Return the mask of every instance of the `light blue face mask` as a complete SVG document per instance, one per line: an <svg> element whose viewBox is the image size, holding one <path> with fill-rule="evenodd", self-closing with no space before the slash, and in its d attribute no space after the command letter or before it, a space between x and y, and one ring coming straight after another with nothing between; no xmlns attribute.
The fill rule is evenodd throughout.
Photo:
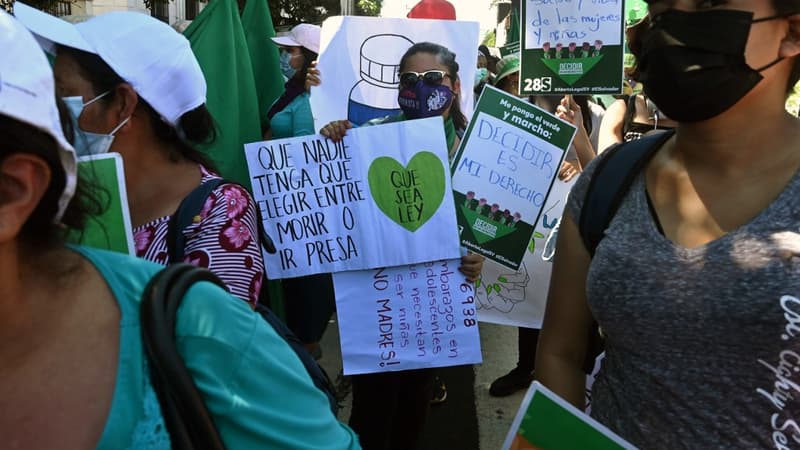
<svg viewBox="0 0 800 450"><path fill-rule="evenodd" d="M115 133L130 120L130 116L124 120L108 134L101 134L89 132L81 129L78 124L78 120L84 108L102 98L110 93L109 91L99 95L84 104L82 96L62 97L70 113L72 123L75 137L73 146L78 157L82 156L103 154L108 152L113 142Z"/></svg>
<svg viewBox="0 0 800 450"><path fill-rule="evenodd" d="M280 52L280 67L283 74L287 79L291 79L296 73L296 69L291 66L290 62L293 57L291 53L285 50L281 49Z"/></svg>

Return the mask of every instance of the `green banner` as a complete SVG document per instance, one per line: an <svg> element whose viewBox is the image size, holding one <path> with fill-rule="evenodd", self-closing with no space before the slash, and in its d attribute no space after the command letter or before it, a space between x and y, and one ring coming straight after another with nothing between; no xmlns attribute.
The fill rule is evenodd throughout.
<svg viewBox="0 0 800 450"><path fill-rule="evenodd" d="M454 198L462 246L515 270L519 268L560 166L574 136L576 128L532 104L487 85L481 96L452 165Z"/></svg>
<svg viewBox="0 0 800 450"><path fill-rule="evenodd" d="M622 0L568 2L541 0L521 0L522 31L520 93L535 95L553 95L576 94L589 95L622 93L623 82L623 30L625 22Z"/></svg>
<svg viewBox="0 0 800 450"><path fill-rule="evenodd" d="M635 447L618 436L596 421L566 402L537 382L534 382L528 392L507 436L503 449L529 449L550 450L573 449L616 450L635 449Z"/></svg>
<svg viewBox="0 0 800 450"><path fill-rule="evenodd" d="M100 155L79 158L78 176L92 187L96 197L103 207L104 211L99 216L90 216L87 220L85 229L82 233L74 232L69 236L71 242L97 248L135 255L135 250L124 176L122 156L117 153L109 153Z"/></svg>

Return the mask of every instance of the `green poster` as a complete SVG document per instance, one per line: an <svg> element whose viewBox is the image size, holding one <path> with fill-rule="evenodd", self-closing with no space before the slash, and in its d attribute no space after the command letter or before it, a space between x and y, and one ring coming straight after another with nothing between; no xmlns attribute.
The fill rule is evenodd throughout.
<svg viewBox="0 0 800 450"><path fill-rule="evenodd" d="M521 0L522 41L520 87L520 94L550 95L579 94L583 95L614 94L622 92L624 45L623 47L624 9L623 0L583 0L577 1Z"/></svg>
<svg viewBox="0 0 800 450"><path fill-rule="evenodd" d="M89 217L83 233L73 233L70 241L88 246L135 255L135 250L124 176L122 156L117 153L108 153L104 154L79 158L78 176L90 185L96 198L104 209L100 215Z"/></svg>
<svg viewBox="0 0 800 450"><path fill-rule="evenodd" d="M502 450L561 450L568 449L617 450L634 449L636 448L581 411L566 402L538 382L534 382L525 397L513 423Z"/></svg>
<svg viewBox="0 0 800 450"><path fill-rule="evenodd" d="M482 93L452 166L452 180L461 245L514 270L519 268L559 169L574 136L575 127L559 119L534 105L487 85Z"/></svg>

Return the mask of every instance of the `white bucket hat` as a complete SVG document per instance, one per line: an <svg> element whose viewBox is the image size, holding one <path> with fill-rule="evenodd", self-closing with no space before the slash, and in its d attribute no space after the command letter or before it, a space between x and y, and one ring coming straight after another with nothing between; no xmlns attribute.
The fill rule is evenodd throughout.
<svg viewBox="0 0 800 450"><path fill-rule="evenodd" d="M15 5L15 14L19 21L35 35L44 49L51 54L55 54L55 43L98 55L116 73L122 78L169 123L174 126L183 114L200 106L206 102L206 83L200 67L187 39L165 23L141 13L123 11L107 13L77 24L72 24L18 2Z"/></svg>
<svg viewBox="0 0 800 450"><path fill-rule="evenodd" d="M319 54L321 30L320 26L309 24L298 24L290 30L288 34L270 38L277 44L283 46L301 46L315 53Z"/></svg>
<svg viewBox="0 0 800 450"><path fill-rule="evenodd" d="M65 172L65 187L59 198L58 210L53 222L59 222L75 192L77 177L76 153L64 136L57 108L53 74L47 59L34 38L18 21L0 9L0 48L2 52L0 59L0 114L30 125L47 133L54 138L60 149L59 157Z"/></svg>

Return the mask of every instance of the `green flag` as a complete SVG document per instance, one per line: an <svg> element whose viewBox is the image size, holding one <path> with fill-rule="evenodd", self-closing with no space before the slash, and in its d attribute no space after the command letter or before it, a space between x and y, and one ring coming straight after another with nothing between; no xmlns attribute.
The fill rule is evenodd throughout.
<svg viewBox="0 0 800 450"><path fill-rule="evenodd" d="M268 6L266 0L247 0L241 18L250 55L256 84L261 123L265 125L268 121L266 116L271 106L284 92L284 79L280 68L278 47L270 38L276 35Z"/></svg>
<svg viewBox="0 0 800 450"><path fill-rule="evenodd" d="M218 135L216 142L204 149L212 160L216 163L223 177L242 184L251 190L251 185L244 150L244 144L261 140L259 101L250 53L236 2L232 0L212 0L184 32L202 68L208 86L207 105L217 123ZM281 284L279 280L268 280L267 285L272 307L276 314L284 320Z"/></svg>
<svg viewBox="0 0 800 450"><path fill-rule="evenodd" d="M511 54L518 53L520 50L520 19L519 12L517 8L512 7L512 9L509 15L510 25L506 40L506 45L500 48L501 55L504 56Z"/></svg>
<svg viewBox="0 0 800 450"><path fill-rule="evenodd" d="M241 183L250 190L251 186L244 151L244 144L261 140L258 100L251 61L237 5L234 0L212 0L184 32L197 58L208 85L207 106L216 121L218 134L216 141L203 149L214 162L224 178Z"/></svg>

